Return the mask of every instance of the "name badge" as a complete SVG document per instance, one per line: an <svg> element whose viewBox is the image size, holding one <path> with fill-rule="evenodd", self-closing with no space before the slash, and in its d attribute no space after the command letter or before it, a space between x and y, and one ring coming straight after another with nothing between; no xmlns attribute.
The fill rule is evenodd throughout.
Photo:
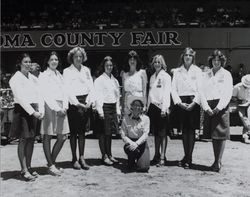
<svg viewBox="0 0 250 197"><path fill-rule="evenodd" d="M196 80L196 76L191 76L192 81L193 80Z"/></svg>
<svg viewBox="0 0 250 197"><path fill-rule="evenodd" d="M157 83L157 87L156 85L157 88L161 88L161 79L159 79Z"/></svg>

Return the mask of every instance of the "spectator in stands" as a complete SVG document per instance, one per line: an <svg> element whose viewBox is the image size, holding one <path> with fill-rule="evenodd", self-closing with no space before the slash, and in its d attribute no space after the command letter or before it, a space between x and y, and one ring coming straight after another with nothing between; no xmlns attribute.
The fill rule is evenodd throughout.
<svg viewBox="0 0 250 197"><path fill-rule="evenodd" d="M64 84L63 77L57 69L60 64L58 54L53 50L49 55L46 60L46 65L47 69L39 75L39 87L40 85L42 95L45 101L45 114L41 126L41 134L43 137L43 148L48 165L47 172L53 176L60 176L61 172L55 165L56 159L66 139L69 132L69 127L67 114L68 104L68 95ZM56 135L57 139L51 151L51 140L53 135Z"/></svg>
<svg viewBox="0 0 250 197"><path fill-rule="evenodd" d="M17 68L18 70L12 77L9 82L11 89L13 92L15 104L14 106L13 119L10 130L9 137L14 138L19 138L18 151L18 157L20 162L21 168L21 176L23 180L28 181L34 181L38 175L36 172L32 171L31 166L31 162L33 151L34 146L34 142L36 131L35 132L37 119L42 119L44 114L44 105L43 100L39 92L39 89L36 83L34 83L34 76L29 73L31 64L31 58L27 53L23 53L18 60Z"/></svg>
<svg viewBox="0 0 250 197"><path fill-rule="evenodd" d="M87 56L85 50L80 47L76 47L69 51L68 56L68 61L71 65L63 71L63 75L65 82L65 84L69 94L69 101L70 103L68 111L68 115L70 131L70 142L72 154L72 163L74 169L83 169L88 170L89 166L84 159L85 137L86 127L90 114L90 108L94 102L94 96L93 98L94 90L94 86L92 77L89 68L81 64L87 60ZM77 159L76 149L77 147L77 142L78 140L79 156L79 162Z"/></svg>
<svg viewBox="0 0 250 197"><path fill-rule="evenodd" d="M98 67L99 72L98 72L100 76L94 81L94 85L96 94L96 108L99 115L100 124L97 124L102 128L99 128L99 144L102 155L102 160L105 165L112 165L119 162L112 155L111 146L112 138L112 134L118 134L118 119L121 114L120 105L120 87L118 81L112 73L116 73L116 68L111 57L107 55L103 60L99 68Z"/></svg>
<svg viewBox="0 0 250 197"><path fill-rule="evenodd" d="M105 2L96 4L92 2L85 3L83 7L78 3L65 2L60 5L56 2L47 2L44 8L41 8L40 13L36 13L34 6L26 7L26 12L20 12L19 6L24 6L16 2L15 6L7 3L3 6L3 16L1 22L1 27L3 31L16 31L22 29L28 30L29 29L37 30L46 29L79 29L86 28L90 29L95 28L135 28L133 29L155 27L159 28L177 26L186 27L239 27L249 26L246 20L247 18L247 12L242 12L243 9L236 7L234 9L226 8L227 4L217 7L216 5L205 7L203 5L196 7L195 5L190 8L192 10L191 14L188 8L183 7L182 2L177 3L175 8L170 3L149 3L137 6L141 8L135 8L135 6L125 2L120 2L117 4L112 4L108 8ZM83 21L79 20L79 16L84 16ZM12 12L9 12L9 7L11 7ZM162 11L164 7L164 12Z"/></svg>
<svg viewBox="0 0 250 197"><path fill-rule="evenodd" d="M171 79L170 75L166 72L167 68L163 55L154 55L153 59L151 64L153 65L155 71L153 75L151 76L149 85L148 108L148 114L150 118L151 128L153 129L155 146L155 154L151 164L159 167L165 165L167 160L166 157L166 152L169 132L169 114L171 86Z"/></svg>
<svg viewBox="0 0 250 197"><path fill-rule="evenodd" d="M9 82L11 75L12 74L6 73L1 73L1 88L5 88L3 89L8 88L9 88Z"/></svg>
<svg viewBox="0 0 250 197"><path fill-rule="evenodd" d="M229 110L229 103L232 95L233 85L232 77L229 71L223 68L226 62L226 58L220 50L214 50L212 54L208 58L209 65L212 69L205 74L201 87L201 100L202 106L205 112L203 133L204 137L212 138L212 141L214 153L214 162L211 168L212 171L219 172L221 168L221 162L226 142L230 138L230 134L229 129L230 129Z"/></svg>
<svg viewBox="0 0 250 197"><path fill-rule="evenodd" d="M146 94L147 86L147 76L145 71L141 70L142 64L142 63L136 51L133 50L128 53L128 56L126 60L127 61L122 74L122 87L123 85L122 94L122 110L124 114L128 114L129 110L127 106L127 99L129 95L144 97L144 106L146 106L146 98L147 92Z"/></svg>
<svg viewBox="0 0 250 197"><path fill-rule="evenodd" d="M184 151L185 155L181 161L179 161L179 165L185 168L192 168L192 155L194 147L195 141L195 129L200 129L200 113L199 100L198 85L201 83L202 73L201 69L195 65L195 56L196 52L191 48L187 46L181 55L180 60L180 64L179 68L175 69L174 72L172 82L172 96L174 104L178 106L180 122L182 131L182 135Z"/></svg>
<svg viewBox="0 0 250 197"><path fill-rule="evenodd" d="M125 115L122 122L121 133L121 137L125 144L124 146L124 150L128 157L128 170L135 170L141 172L148 172L150 165L150 156L149 147L147 143L147 140L149 132L150 122L149 118L145 115L143 113L144 98L140 97L133 96L129 95L127 102L128 108L130 109L130 113Z"/></svg>
<svg viewBox="0 0 250 197"><path fill-rule="evenodd" d="M243 76L240 83L236 84L233 89L233 98L231 98L235 101L237 101L238 107L237 106L239 116L243 124L243 131L242 136L244 144L245 143L250 144L249 136L250 134L250 91L250 74Z"/></svg>

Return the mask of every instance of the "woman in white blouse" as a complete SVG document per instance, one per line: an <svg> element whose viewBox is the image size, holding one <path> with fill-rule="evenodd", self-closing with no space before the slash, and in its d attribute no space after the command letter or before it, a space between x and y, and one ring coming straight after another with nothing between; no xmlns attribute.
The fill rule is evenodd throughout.
<svg viewBox="0 0 250 197"><path fill-rule="evenodd" d="M145 70L141 70L142 64L142 63L137 52L132 50L128 54L127 61L128 61L124 68L124 72L122 75L122 99L123 113L126 114L130 113L130 111L127 106L127 100L128 96L132 95L133 96L138 96L143 97L144 101L144 105L146 108L146 101L147 91L146 93L147 87L147 76Z"/></svg>
<svg viewBox="0 0 250 197"><path fill-rule="evenodd" d="M81 64L87 60L87 56L85 50L80 47L76 47L69 51L68 56L68 61L71 65L63 71L63 75L65 83L69 96L69 103L68 116L70 131L70 142L72 154L72 163L74 169L83 169L88 170L89 166L84 159L85 137L86 125L88 121L90 114L90 108L94 101L93 97L94 89L93 80L89 68ZM79 156L79 161L78 161L76 152L77 144L78 140Z"/></svg>
<svg viewBox="0 0 250 197"><path fill-rule="evenodd" d="M113 75L116 71L116 68L111 57L110 56L106 56L101 63L100 67L98 68L98 72L100 76L94 81L94 85L96 93L96 108L99 115L100 124L99 125L100 129L99 130L99 144L102 155L102 160L105 165L111 165L118 162L112 155L111 147L112 137L112 133L118 133L118 119L121 114L120 105L120 95L119 84L117 80Z"/></svg>
<svg viewBox="0 0 250 197"><path fill-rule="evenodd" d="M26 52L19 57L17 66L18 71L13 75L9 82L11 88L13 92L15 105L14 106L13 119L10 130L9 137L14 138L19 138L18 151L18 157L20 162L21 168L21 177L26 181L34 181L38 174L31 170L31 161L33 152L36 129L37 119L42 119L44 112L44 105L43 100L40 94L38 86L35 82L37 79L33 75L29 73L31 64L31 60L30 56Z"/></svg>
<svg viewBox="0 0 250 197"><path fill-rule="evenodd" d="M48 173L54 176L60 176L61 172L55 166L55 162L58 155L64 143L67 138L67 134L69 133L69 128L67 114L66 112L68 108L68 95L67 95L62 75L60 73L57 69L60 62L59 61L58 54L53 50L49 55L45 62L47 69L39 75L39 87L40 85L42 95L45 101L45 114L41 124L41 134L43 137L43 147L44 151L48 164ZM53 135L57 135L57 140L54 145L51 152L51 139Z"/></svg>
<svg viewBox="0 0 250 197"><path fill-rule="evenodd" d="M229 128L230 130L229 110L228 106L232 96L233 86L233 81L230 72L223 68L226 63L226 58L220 50L214 50L208 60L211 70L205 73L205 74L201 88L201 100L202 106L205 112L204 121L204 136L207 137L212 138L212 142L213 146L215 160L211 168L214 171L219 172L221 168L221 164L222 156L224 151L226 140L230 138Z"/></svg>
<svg viewBox="0 0 250 197"><path fill-rule="evenodd" d="M191 48L187 47L181 55L179 68L175 69L173 74L172 85L172 96L174 104L178 106L180 122L180 127L182 130L182 137L184 150L184 154L183 160L179 161L179 165L185 168L190 168L192 164L192 155L194 147L195 141L195 129L199 129L200 121L200 116L199 97L198 86L201 82L202 72L200 68L195 65L195 56L196 52Z"/></svg>
<svg viewBox="0 0 250 197"><path fill-rule="evenodd" d="M155 153L154 157L152 161L152 165L157 165L158 167L162 166L166 164L166 152L169 130L169 111L170 103L171 83L171 79L170 75L166 71L167 67L163 55L154 55L153 59L151 64L153 65L155 71L153 75L151 76L149 85L148 108L148 114L150 118L151 128L153 129L155 145Z"/></svg>
<svg viewBox="0 0 250 197"><path fill-rule="evenodd" d="M129 96L127 102L129 110L130 108L130 113L125 115L122 122L121 131L121 136L125 144L124 146L124 150L128 157L128 170L135 170L141 172L148 172L150 165L150 154L149 147L147 141L148 136L150 127L150 122L149 117L143 114L144 101L143 97Z"/></svg>

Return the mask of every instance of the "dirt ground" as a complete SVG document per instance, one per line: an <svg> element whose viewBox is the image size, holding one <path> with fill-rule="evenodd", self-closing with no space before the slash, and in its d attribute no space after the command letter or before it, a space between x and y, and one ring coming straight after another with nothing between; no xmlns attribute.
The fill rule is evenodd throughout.
<svg viewBox="0 0 250 197"><path fill-rule="evenodd" d="M168 161L167 166L161 167L152 166L148 173L138 173L134 172L130 173L126 170L126 156L123 150L123 142L119 139L113 139L112 147L114 156L119 159L120 163L114 166L110 167L102 165L100 159L101 155L99 150L98 141L95 139L87 139L85 152L86 160L91 166L90 170L73 170L71 167L71 156L69 140L67 140L57 160L60 167L65 168L61 177L52 177L46 173L46 163L41 143L36 143L32 163L34 168L40 175L38 179L34 182L29 183L20 180L19 175L20 168L17 157L17 145L11 145L1 146L1 191L0 196L7 197L45 197L50 196L54 197L73 196L89 197L112 196L126 197L133 196L148 196L152 197L157 196L182 196L180 197L188 196L192 197L199 196L206 196L211 197L215 196L236 197L250 197L250 146L234 139L227 142L223 158L223 167L220 173L213 172L209 171L209 167L213 162L213 152L211 142L197 141L195 145L193 156L194 168L188 170L177 166L177 161L183 157L183 149L181 139L175 139L169 140L167 152L167 157ZM153 137L151 135L148 140L152 159L154 151Z"/></svg>

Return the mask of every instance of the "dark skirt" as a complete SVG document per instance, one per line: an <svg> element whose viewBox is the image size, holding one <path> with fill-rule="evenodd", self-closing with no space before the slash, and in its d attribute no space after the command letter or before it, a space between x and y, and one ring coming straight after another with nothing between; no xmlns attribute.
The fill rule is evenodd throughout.
<svg viewBox="0 0 250 197"><path fill-rule="evenodd" d="M34 115L29 115L19 104L15 104L14 107L13 115L13 119L10 130L9 135L10 138L17 138L22 139L29 138L33 138L40 132L38 131L37 130L37 125L38 119L33 116ZM31 104L35 111L38 111L38 104Z"/></svg>
<svg viewBox="0 0 250 197"><path fill-rule="evenodd" d="M85 134L85 133L87 129L87 125L90 115L90 109L88 109L78 108L77 106L73 105L69 105L69 108L67 112L69 125L71 135L72 134ZM85 103L87 96L88 95L85 95L81 96L77 96L78 101L81 103L85 104Z"/></svg>
<svg viewBox="0 0 250 197"><path fill-rule="evenodd" d="M229 109L228 105L225 109L221 110L218 114L211 116L210 116L205 112L204 118L203 137L204 138L226 140L230 139L230 116ZM208 104L212 110L216 107L219 101L220 100L211 100L207 102L209 103Z"/></svg>
<svg viewBox="0 0 250 197"><path fill-rule="evenodd" d="M180 111L178 106L173 104L173 102L171 102L170 109L169 120L170 124L169 128L170 127L172 130L173 128L180 129L180 120L179 115L180 117L179 111Z"/></svg>
<svg viewBox="0 0 250 197"><path fill-rule="evenodd" d="M150 166L150 154L149 147L147 141L138 146L138 148L133 151L129 150L129 144L125 144L124 146L124 150L125 152L128 156L128 164L132 167L135 163L136 165L138 170L149 170ZM138 139L131 139L132 141L136 141Z"/></svg>
<svg viewBox="0 0 250 197"><path fill-rule="evenodd" d="M116 109L116 103L111 104L105 103L103 105L104 116L104 120L99 117L99 115L97 115L97 133L100 135L107 135L118 134L118 119Z"/></svg>
<svg viewBox="0 0 250 197"><path fill-rule="evenodd" d="M183 133L191 131L193 131L196 129L200 129L200 107L197 103L191 111L189 111L185 110L179 107L177 108L179 117L180 127ZM180 96L181 101L184 103L185 103L189 104L193 102L194 96Z"/></svg>
<svg viewBox="0 0 250 197"><path fill-rule="evenodd" d="M163 137L167 135L169 135L169 118L167 113L166 116L167 117L161 117L161 109L158 108L158 107L151 103L149 107L148 114L148 115L150 119L150 129L154 132L152 132L155 136L159 136Z"/></svg>

